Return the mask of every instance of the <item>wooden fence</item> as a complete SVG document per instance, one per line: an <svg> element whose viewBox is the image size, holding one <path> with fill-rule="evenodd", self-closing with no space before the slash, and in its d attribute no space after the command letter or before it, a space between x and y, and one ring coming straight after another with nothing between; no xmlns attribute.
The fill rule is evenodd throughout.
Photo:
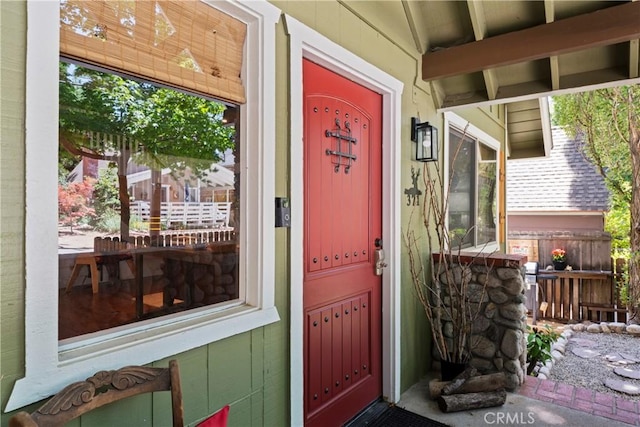
<svg viewBox="0 0 640 427"><path fill-rule="evenodd" d="M538 305L547 309L539 311L538 317L554 319L560 321L626 321L626 309L619 299L619 287L625 284L626 261L622 259L612 260L611 255L611 239L609 233L599 232L567 232L547 231L545 232L513 232L509 234L509 252L527 255L529 261L534 261L539 263L538 288ZM567 264L571 267L570 271L554 271L552 265L552 251L557 248L565 249L567 256Z"/></svg>
<svg viewBox="0 0 640 427"><path fill-rule="evenodd" d="M217 230L213 231L192 232L174 231L162 231L157 238L157 244L153 245L155 247L169 247L192 246L206 245L214 243L223 243L235 240L235 231L231 230ZM117 237L96 237L94 240L94 252L101 252L101 253L122 251L153 246L149 234L144 236L132 236L129 241L122 241Z"/></svg>
<svg viewBox="0 0 640 427"><path fill-rule="evenodd" d="M566 270L562 271L548 270L542 270L538 276L538 300L541 313L539 317L562 321L613 321L626 322L626 307L620 300L619 288L625 284L626 272L626 263L624 259L611 260L614 270Z"/></svg>

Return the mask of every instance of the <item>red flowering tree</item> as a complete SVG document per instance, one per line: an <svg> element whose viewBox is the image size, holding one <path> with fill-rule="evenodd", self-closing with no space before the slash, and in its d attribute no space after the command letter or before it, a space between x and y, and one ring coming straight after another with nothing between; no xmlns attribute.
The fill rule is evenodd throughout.
<svg viewBox="0 0 640 427"><path fill-rule="evenodd" d="M85 178L84 182L74 182L63 185L59 183L58 188L59 220L63 225L70 227L73 234L73 226L77 224L80 219L87 217L95 217L95 210L90 206L93 191L94 179L90 178Z"/></svg>

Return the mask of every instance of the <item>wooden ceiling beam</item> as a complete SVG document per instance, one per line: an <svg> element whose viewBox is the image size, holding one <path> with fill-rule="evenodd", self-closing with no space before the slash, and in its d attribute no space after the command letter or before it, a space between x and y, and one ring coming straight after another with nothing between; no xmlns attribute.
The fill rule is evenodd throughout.
<svg viewBox="0 0 640 427"><path fill-rule="evenodd" d="M422 78L426 81L454 76L522 62L526 62L590 48L625 42L640 38L640 2L634 1L594 12L576 16L525 29L504 34L461 45L425 53L422 58Z"/></svg>
<svg viewBox="0 0 640 427"><path fill-rule="evenodd" d="M551 86L554 91L560 89L560 78L559 59L557 55L554 55L549 58L550 76L551 80ZM555 21L555 0L544 0L545 12L545 20L547 24Z"/></svg>
<svg viewBox="0 0 640 427"><path fill-rule="evenodd" d="M476 40L482 40L486 37L487 31L487 26L483 4L480 2L473 0L467 0L467 4L474 33ZM483 75L488 99L492 100L496 99L498 91L498 80L494 70L483 70Z"/></svg>

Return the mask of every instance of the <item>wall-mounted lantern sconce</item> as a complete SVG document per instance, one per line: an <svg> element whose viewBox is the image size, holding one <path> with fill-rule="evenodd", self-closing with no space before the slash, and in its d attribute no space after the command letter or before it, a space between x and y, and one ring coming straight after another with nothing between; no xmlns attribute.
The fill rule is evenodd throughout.
<svg viewBox="0 0 640 427"><path fill-rule="evenodd" d="M437 161L438 135L437 128L432 126L427 122L420 123L418 118L412 116L411 121L411 137L412 141L416 142L416 160L422 162Z"/></svg>

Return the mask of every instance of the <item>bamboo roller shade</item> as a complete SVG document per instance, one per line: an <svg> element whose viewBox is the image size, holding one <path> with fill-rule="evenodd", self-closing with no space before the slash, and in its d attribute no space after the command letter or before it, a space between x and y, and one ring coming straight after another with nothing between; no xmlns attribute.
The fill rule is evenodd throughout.
<svg viewBox="0 0 640 427"><path fill-rule="evenodd" d="M69 0L61 2L61 16L60 45L61 55L159 82L188 89L238 104L245 103L244 90L240 76L247 25L200 1L187 0L177 1L97 1Z"/></svg>

